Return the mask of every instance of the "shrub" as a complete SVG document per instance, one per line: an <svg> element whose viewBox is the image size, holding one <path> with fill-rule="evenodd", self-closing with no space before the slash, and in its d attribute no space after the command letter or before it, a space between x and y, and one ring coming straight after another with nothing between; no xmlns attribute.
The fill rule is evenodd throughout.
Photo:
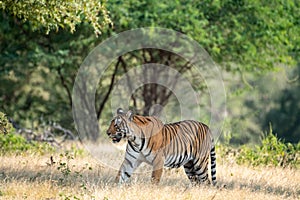
<svg viewBox="0 0 300 200"><path fill-rule="evenodd" d="M254 148L250 148L246 146L243 146L240 151L236 158L238 164L246 163L255 166L261 165L272 166L293 167L300 168L300 161L299 157L300 149L300 143L294 145L290 143L286 143L278 138L277 136L273 134L271 126L269 133L264 136L262 140L262 144Z"/></svg>
<svg viewBox="0 0 300 200"><path fill-rule="evenodd" d="M13 128L11 124L7 119L4 113L0 112L0 154L15 153L21 153L26 152L43 154L47 152L51 152L55 149L49 145L49 144L36 142L32 141L32 142L27 141L23 136L15 134L14 128Z"/></svg>
<svg viewBox="0 0 300 200"><path fill-rule="evenodd" d="M3 134L13 133L14 131L14 129L12 125L8 120L5 114L1 112L0 113L0 132L1 136Z"/></svg>
<svg viewBox="0 0 300 200"><path fill-rule="evenodd" d="M10 133L6 134L7 135L0 134L0 154L5 154L14 153L18 154L27 152L30 153L44 154L48 152L53 152L54 148L48 144L47 143L43 143L32 141L30 142L26 140L23 136Z"/></svg>

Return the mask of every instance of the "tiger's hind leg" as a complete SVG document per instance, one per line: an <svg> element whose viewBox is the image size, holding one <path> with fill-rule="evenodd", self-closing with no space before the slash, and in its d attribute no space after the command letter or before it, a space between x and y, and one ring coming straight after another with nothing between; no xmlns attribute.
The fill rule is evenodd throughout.
<svg viewBox="0 0 300 200"><path fill-rule="evenodd" d="M209 184L210 182L208 178L208 161L209 155L206 155L208 156L201 158L203 159L199 159L197 163L196 163L194 167L194 171L197 177L197 182L199 183L203 183L205 182Z"/></svg>
<svg viewBox="0 0 300 200"><path fill-rule="evenodd" d="M185 172L189 179L192 183L193 185L197 185L202 183L205 182L209 183L208 176L208 157L207 157L200 160L199 159L197 163L195 163L192 161L190 161L184 165Z"/></svg>
<svg viewBox="0 0 300 200"><path fill-rule="evenodd" d="M194 169L194 165L193 161L190 161L184 165L184 169L187 176L192 184L192 185L196 185L197 183L197 179Z"/></svg>

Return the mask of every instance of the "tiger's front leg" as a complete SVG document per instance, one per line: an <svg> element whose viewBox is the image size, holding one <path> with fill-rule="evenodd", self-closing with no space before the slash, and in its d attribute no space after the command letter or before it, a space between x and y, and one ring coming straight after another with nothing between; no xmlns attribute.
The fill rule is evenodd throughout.
<svg viewBox="0 0 300 200"><path fill-rule="evenodd" d="M153 184L158 184L160 181L162 175L164 163L164 159L161 152L160 151L156 157L155 155L155 159L153 161L153 165L152 178L151 180Z"/></svg>
<svg viewBox="0 0 300 200"><path fill-rule="evenodd" d="M135 152L128 152L128 149L126 150L125 159L122 164L120 168L117 176L115 180L115 182L120 184L125 182L129 179L136 168L142 163L141 159L139 159L139 153Z"/></svg>

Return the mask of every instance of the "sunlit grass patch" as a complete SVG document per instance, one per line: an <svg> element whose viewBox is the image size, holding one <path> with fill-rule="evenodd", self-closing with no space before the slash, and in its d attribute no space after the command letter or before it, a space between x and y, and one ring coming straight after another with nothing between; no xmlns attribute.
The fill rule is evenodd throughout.
<svg viewBox="0 0 300 200"><path fill-rule="evenodd" d="M259 199L296 199L300 197L300 171L292 168L266 167L265 166L249 167L225 161L219 158L217 168L217 178L218 182L217 187L206 185L202 185L198 187L192 187L182 169L178 169L164 170L161 182L158 186L151 185L150 180L151 174L146 165L142 166L136 173L132 175L131 180L128 184L120 185L114 184L114 180L118 170L107 167L101 164L94 158L88 154L75 156L74 152L70 151L71 147L67 152L58 152L42 155L24 154L26 155L2 155L0 165L0 199ZM105 154L107 159L112 159L116 154ZM50 158L52 155L52 164Z"/></svg>

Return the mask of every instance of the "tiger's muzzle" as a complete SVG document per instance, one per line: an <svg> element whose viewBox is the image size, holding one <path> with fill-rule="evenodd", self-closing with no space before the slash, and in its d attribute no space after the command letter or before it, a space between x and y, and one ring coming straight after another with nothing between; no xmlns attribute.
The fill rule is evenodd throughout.
<svg viewBox="0 0 300 200"><path fill-rule="evenodd" d="M125 132L121 130L122 131L119 131L113 134L109 132L107 132L107 135L111 138L113 143L117 143L120 142L121 139L126 137L126 132Z"/></svg>

